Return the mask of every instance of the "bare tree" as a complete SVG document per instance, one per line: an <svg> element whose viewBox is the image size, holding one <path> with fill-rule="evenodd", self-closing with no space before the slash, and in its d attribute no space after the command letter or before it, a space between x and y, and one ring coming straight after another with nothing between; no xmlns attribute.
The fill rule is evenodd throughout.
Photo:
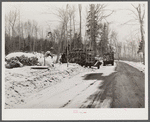
<svg viewBox="0 0 150 122"><path fill-rule="evenodd" d="M89 13L87 17L87 34L89 35L90 43L91 46L94 50L96 56L97 48L96 41L97 41L99 37L99 35L101 39L98 40L106 40L105 37L107 37L108 29L107 32L104 33L103 31L106 30L105 28L105 27L109 25L106 23L104 23L104 28L103 26L102 20L106 20L106 18L110 16L114 11L112 11L108 14L106 16L105 11L105 9L103 9L107 6L104 4L90 4L89 9ZM100 44L101 46L105 44L105 41L101 41ZM102 50L102 46L101 48L101 52L105 52ZM104 34L101 34L102 33Z"/></svg>
<svg viewBox="0 0 150 122"><path fill-rule="evenodd" d="M9 25L8 23L9 28L9 32L10 42L12 46L13 51L15 50L15 46L14 48L15 45L13 41L12 43L13 40L11 40L11 36L15 36L16 34L15 30L15 26L18 15L18 14L17 10L13 10L15 11L10 11L8 15L8 21Z"/></svg>
<svg viewBox="0 0 150 122"><path fill-rule="evenodd" d="M25 46L24 41L24 25L25 24L21 23L21 29L20 27L21 31L22 43L23 43L22 46L23 44L22 48L24 49Z"/></svg>
<svg viewBox="0 0 150 122"><path fill-rule="evenodd" d="M69 6L68 12L70 21L70 34L69 32L70 38L70 50L71 50L72 36L72 29L73 31L72 26L72 19L74 24L74 21L75 11L74 5L73 7L71 6ZM75 29L75 25L74 25L74 29ZM74 31L75 34L75 30Z"/></svg>
<svg viewBox="0 0 150 122"><path fill-rule="evenodd" d="M68 25L67 27L69 20L69 13L68 15L69 11L68 10L69 6L67 3L66 8L59 8L55 9L57 10L57 12L52 14L56 15L60 20L60 24L62 27L62 28L61 35L62 33L61 39L62 37L64 41L65 41L63 45L63 49L67 49L67 55L68 53ZM68 65L68 55L67 57L67 67ZM72 13L70 13L70 17L72 17Z"/></svg>
<svg viewBox="0 0 150 122"><path fill-rule="evenodd" d="M67 38L66 36L67 44L66 46L67 50L67 68L69 66L68 61L68 31L67 27L68 19L68 3L66 6L66 12L67 16L65 16L66 20L65 23L66 21L66 32Z"/></svg>
<svg viewBox="0 0 150 122"><path fill-rule="evenodd" d="M141 5L140 3L138 6L138 7L133 6L135 5L131 5L135 8L138 15L138 18L140 26L141 38L142 43L143 42L142 50L143 54L143 61L145 65L145 46L144 33L144 28L143 28L145 13L145 6L143 5L144 8L142 12Z"/></svg>
<svg viewBox="0 0 150 122"><path fill-rule="evenodd" d="M132 4L131 4L134 9L135 10L129 9L128 8L129 12L130 10L133 15L133 19L130 20L123 24L131 23L132 26L134 24L130 22L138 22L140 27L141 40L142 44L141 42L142 46L142 48L143 49L139 50L143 52L143 61L145 65L145 45L144 32L145 34L144 30L144 26L145 12L145 5L143 4L139 4L136 6Z"/></svg>
<svg viewBox="0 0 150 122"><path fill-rule="evenodd" d="M76 10L74 5L73 7L73 20L74 32L74 36L75 34L75 12Z"/></svg>
<svg viewBox="0 0 150 122"><path fill-rule="evenodd" d="M19 51L20 49L20 44L21 46L20 37L20 9L19 12Z"/></svg>
<svg viewBox="0 0 150 122"><path fill-rule="evenodd" d="M117 49L118 40L117 37L118 35L116 31L112 31L110 37L110 42L111 46L112 46L116 49ZM118 51L117 53L119 53ZM118 50L116 50L116 51L117 51Z"/></svg>
<svg viewBox="0 0 150 122"><path fill-rule="evenodd" d="M33 50L34 51L38 50L36 49L37 45L36 47L37 41L36 43L37 38L38 28L38 23L34 21L33 22L34 34L35 36L34 37Z"/></svg>
<svg viewBox="0 0 150 122"><path fill-rule="evenodd" d="M82 21L80 20L82 20L81 15L82 8L81 4L78 4L79 10L80 22L80 39L81 37L81 25Z"/></svg>
<svg viewBox="0 0 150 122"><path fill-rule="evenodd" d="M56 39L58 40L58 47L57 56L56 63L58 63L59 57L60 56L61 44L62 35L63 33L62 32L63 28L58 29L54 30L54 34L56 35Z"/></svg>

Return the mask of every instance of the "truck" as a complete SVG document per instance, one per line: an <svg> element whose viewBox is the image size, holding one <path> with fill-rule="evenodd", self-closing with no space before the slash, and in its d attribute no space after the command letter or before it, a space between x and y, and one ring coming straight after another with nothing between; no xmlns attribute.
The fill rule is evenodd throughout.
<svg viewBox="0 0 150 122"><path fill-rule="evenodd" d="M81 49L83 48L76 48L74 49L68 53L68 61L71 63L76 63L82 66L86 66L85 67L89 66L91 69L91 66L94 66L98 68L99 69L101 64L102 64L99 60L95 59L94 52L91 48ZM62 54L66 56L61 58L64 58L60 60L65 60L64 64L65 62L66 64L66 60L65 59L67 58L66 53Z"/></svg>
<svg viewBox="0 0 150 122"><path fill-rule="evenodd" d="M94 53L94 50L91 48L87 48L85 51L86 56L85 59L85 67L89 66L91 69L91 66L96 67L99 69L101 64L103 63L101 61L100 63L99 57L96 57Z"/></svg>
<svg viewBox="0 0 150 122"><path fill-rule="evenodd" d="M86 50L85 64L86 68L87 66L92 67L90 66L94 65L95 61L94 51L90 48L89 48L87 49Z"/></svg>
<svg viewBox="0 0 150 122"><path fill-rule="evenodd" d="M114 53L112 52L110 53L105 53L103 56L103 66L106 66L108 64L114 65Z"/></svg>

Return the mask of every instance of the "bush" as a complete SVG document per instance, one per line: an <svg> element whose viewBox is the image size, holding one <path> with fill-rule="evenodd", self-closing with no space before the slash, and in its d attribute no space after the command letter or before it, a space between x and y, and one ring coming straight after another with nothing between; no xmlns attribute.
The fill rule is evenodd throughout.
<svg viewBox="0 0 150 122"><path fill-rule="evenodd" d="M19 61L20 62L24 65L30 66L35 65L37 65L38 61L38 58L36 57L26 57L23 55L19 57L17 57Z"/></svg>
<svg viewBox="0 0 150 122"><path fill-rule="evenodd" d="M5 63L6 68L11 68L18 67L22 67L24 65L17 60L12 59L11 61L10 59L9 63L8 61L6 65Z"/></svg>
<svg viewBox="0 0 150 122"><path fill-rule="evenodd" d="M26 65L27 66L31 66L39 64L38 63L38 58L36 57L26 57L23 55L19 56L13 57L9 59L5 59L7 63L6 66L6 68L11 68L25 66Z"/></svg>

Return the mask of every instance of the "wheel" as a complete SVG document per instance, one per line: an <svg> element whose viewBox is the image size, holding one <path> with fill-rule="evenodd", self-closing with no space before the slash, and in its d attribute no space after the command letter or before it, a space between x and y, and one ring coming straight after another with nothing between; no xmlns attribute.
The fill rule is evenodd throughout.
<svg viewBox="0 0 150 122"><path fill-rule="evenodd" d="M114 62L112 62L112 65L114 65Z"/></svg>
<svg viewBox="0 0 150 122"><path fill-rule="evenodd" d="M106 65L104 61L103 64L104 67Z"/></svg>
<svg viewBox="0 0 150 122"><path fill-rule="evenodd" d="M97 67L99 70L100 66L100 65L98 65Z"/></svg>

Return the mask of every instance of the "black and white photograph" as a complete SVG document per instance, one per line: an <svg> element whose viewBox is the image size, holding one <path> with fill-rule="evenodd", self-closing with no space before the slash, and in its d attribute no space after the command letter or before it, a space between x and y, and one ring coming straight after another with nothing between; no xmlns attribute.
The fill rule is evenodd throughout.
<svg viewBox="0 0 150 122"><path fill-rule="evenodd" d="M119 1L113 2L87 2L27 2L2 2L2 88L2 118L5 120L110 120L116 120L121 119L125 120L148 119L148 21L148 2L137 1L131 2L123 2Z"/></svg>

